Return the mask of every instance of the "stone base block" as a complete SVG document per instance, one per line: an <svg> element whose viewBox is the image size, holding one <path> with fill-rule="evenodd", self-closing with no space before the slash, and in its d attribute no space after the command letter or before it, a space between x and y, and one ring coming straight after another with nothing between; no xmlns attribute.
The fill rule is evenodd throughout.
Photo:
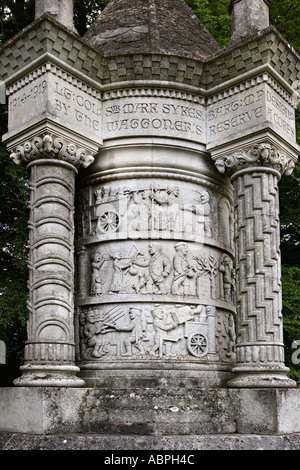
<svg viewBox="0 0 300 470"><path fill-rule="evenodd" d="M226 389L202 389L192 392L188 390L166 390L152 388L118 389L72 388L53 388L34 387L22 388L0 388L0 430L4 431L40 434L79 433L91 432L101 434L132 435L156 435L230 433L235 432L234 410L229 396Z"/></svg>
<svg viewBox="0 0 300 470"><path fill-rule="evenodd" d="M300 389L188 389L184 388L166 389L149 388L115 389L39 387L17 387L15 388L0 388L0 431L6 432L51 435L69 433L93 433L104 435L125 435L148 436L184 435L241 434L290 434L300 432Z"/></svg>
<svg viewBox="0 0 300 470"><path fill-rule="evenodd" d="M234 389L228 390L235 409L235 416L237 428L237 432L243 434L247 433L252 434L263 434L274 433L283 434L296 432L300 432L300 389L289 389L275 388L273 389L264 388L260 389Z"/></svg>
<svg viewBox="0 0 300 470"><path fill-rule="evenodd" d="M75 451L95 450L101 452L97 456L103 462L103 457L112 459L112 457L132 456L139 458L139 463L143 458L148 464L148 460L165 453L174 455L175 460L180 455L184 455L192 462L199 465L203 464L203 454L196 451L233 450L267 450L271 451L280 450L300 450L300 434L274 435L250 435L232 434L196 435L186 436L182 435L164 436L130 436L87 434L41 435L33 435L17 433L10 433L0 432L0 450L58 450Z"/></svg>
<svg viewBox="0 0 300 470"><path fill-rule="evenodd" d="M143 388L157 390L187 389L187 390L203 388L227 388L226 384L232 377L231 366L227 364L191 364L171 359L168 361L159 361L159 363L143 361L135 361L133 365L125 362L107 362L99 369L99 364L91 363L80 365L80 371L78 375L85 383L86 387L103 389L104 388L132 389L139 388Z"/></svg>

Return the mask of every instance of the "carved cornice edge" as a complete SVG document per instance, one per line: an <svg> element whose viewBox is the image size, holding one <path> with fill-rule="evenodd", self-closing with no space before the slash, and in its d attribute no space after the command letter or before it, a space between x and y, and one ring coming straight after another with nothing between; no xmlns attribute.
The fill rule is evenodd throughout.
<svg viewBox="0 0 300 470"><path fill-rule="evenodd" d="M41 136L36 136L30 140L21 145L17 145L14 150L10 152L10 157L17 165L28 164L36 160L45 159L57 160L69 163L76 167L81 167L86 168L93 163L94 158L86 148L80 147L72 142L68 142L64 137L47 134Z"/></svg>
<svg viewBox="0 0 300 470"><path fill-rule="evenodd" d="M230 176L241 170L254 168L257 169L258 167L262 170L275 170L281 175L291 175L295 167L295 162L291 157L275 146L267 142L264 142L253 145L247 149L244 148L240 151L238 151L221 156L213 157L216 167L221 174L227 173Z"/></svg>

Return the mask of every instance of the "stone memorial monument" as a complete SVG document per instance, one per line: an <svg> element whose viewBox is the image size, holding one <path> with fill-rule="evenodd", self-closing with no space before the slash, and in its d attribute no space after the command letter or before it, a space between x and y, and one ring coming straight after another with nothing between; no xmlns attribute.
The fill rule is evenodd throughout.
<svg viewBox="0 0 300 470"><path fill-rule="evenodd" d="M26 165L30 175L28 339L25 348L25 361L14 387L0 389L0 428L3 437L10 433L40 436L73 433L98 435L98 448L117 444L138 448L141 437L145 445L151 446L151 438L169 436L169 446L206 445L241 446L241 437L246 434L278 448L300 446L300 395L285 366L281 306L278 182L282 174L291 174L300 151L296 143L295 108L299 100L293 83L300 79L300 57L269 22L269 0L231 0L232 38L223 50L183 0L112 0L82 39L73 26L73 0L36 1L36 20L1 48L0 57L8 102L8 133L3 137L14 163Z"/></svg>

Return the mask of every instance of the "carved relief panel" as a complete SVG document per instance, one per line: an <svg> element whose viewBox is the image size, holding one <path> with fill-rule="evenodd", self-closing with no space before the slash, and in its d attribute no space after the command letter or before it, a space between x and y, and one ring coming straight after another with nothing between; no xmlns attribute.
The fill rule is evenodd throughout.
<svg viewBox="0 0 300 470"><path fill-rule="evenodd" d="M108 182L101 185L95 180L95 184L83 187L79 195L77 207L77 252L78 256L77 291L77 355L80 361L104 362L113 357L119 360L135 360L140 357L151 361L155 360L180 357L197 362L219 361L232 362L234 357L233 333L230 329L235 311L234 301L235 275L231 246L232 219L230 197L212 184L193 184L189 182L151 178L147 179Z"/></svg>
<svg viewBox="0 0 300 470"><path fill-rule="evenodd" d="M80 314L80 349L82 358L86 360L111 356L134 358L141 356L151 359L189 355L193 358L216 358L216 343L213 337L213 332L215 328L216 309L202 305L181 305L144 303L138 305L114 304L100 308L87 308Z"/></svg>
<svg viewBox="0 0 300 470"><path fill-rule="evenodd" d="M206 298L222 305L224 302L232 307L234 302L235 272L231 256L212 247L180 241L137 241L96 244L97 247L87 251L86 258L88 276L81 280L82 287L81 291L86 293L84 299L94 302L99 300L116 294L120 295L120 299L135 296L144 297L149 295L176 299L182 297L192 300Z"/></svg>
<svg viewBox="0 0 300 470"><path fill-rule="evenodd" d="M182 183L178 184L162 181L155 183L145 183L137 187L131 184L116 184L99 185L83 188L79 196L77 213L78 225L77 238L92 238L96 240L127 239L139 239L143 238L156 239L180 239L204 242L205 238L210 239L210 243L216 243L230 249L232 245L232 208L229 195L215 192L215 185L203 186Z"/></svg>

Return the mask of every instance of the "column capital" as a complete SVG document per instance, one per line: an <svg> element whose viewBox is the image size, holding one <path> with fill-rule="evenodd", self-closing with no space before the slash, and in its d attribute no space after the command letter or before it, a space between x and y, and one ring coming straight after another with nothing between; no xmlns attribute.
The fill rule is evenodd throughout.
<svg viewBox="0 0 300 470"><path fill-rule="evenodd" d="M42 159L51 159L69 163L73 165L77 168L81 166L86 168L93 163L94 159L89 150L83 146L80 146L64 136L47 133L35 136L16 146L12 149L10 149L10 157L17 165L28 164L34 161Z"/></svg>
<svg viewBox="0 0 300 470"><path fill-rule="evenodd" d="M295 167L295 162L293 158L275 145L266 141L244 147L240 150L227 151L227 153L213 157L216 167L221 174L227 173L229 176L233 176L237 172L244 169L261 168L262 171L275 170L281 175L291 175Z"/></svg>

